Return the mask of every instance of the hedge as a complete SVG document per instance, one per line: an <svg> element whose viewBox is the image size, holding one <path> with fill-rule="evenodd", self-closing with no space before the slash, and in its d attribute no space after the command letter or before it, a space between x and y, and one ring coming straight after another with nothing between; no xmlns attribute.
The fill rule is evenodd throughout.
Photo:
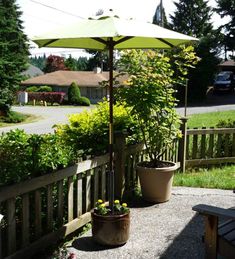
<svg viewBox="0 0 235 259"><path fill-rule="evenodd" d="M45 101L51 104L56 103L61 104L63 101L66 94L63 92L29 92L28 95L28 100L31 101L35 100L38 101Z"/></svg>

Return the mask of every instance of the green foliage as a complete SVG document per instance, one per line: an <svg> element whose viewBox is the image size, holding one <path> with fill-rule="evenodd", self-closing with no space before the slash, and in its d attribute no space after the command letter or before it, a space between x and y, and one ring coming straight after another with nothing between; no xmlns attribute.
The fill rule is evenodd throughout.
<svg viewBox="0 0 235 259"><path fill-rule="evenodd" d="M179 124L179 117L175 111L176 100L174 96L174 90L172 86L175 83L174 72L169 62L169 58L157 52L152 51L132 50L121 53L122 54L119 65L127 74L129 78L124 86L118 90L116 97L121 101L124 101L126 106L129 107L130 113L136 120L144 140L150 160L154 161L158 160L160 156L166 152L167 148L172 147L174 140L180 136L180 132L176 125ZM183 60L178 60L178 68L182 75L187 75L187 67L184 67L181 63L193 61L195 58L194 54L189 56ZM180 78L182 81L182 76Z"/></svg>
<svg viewBox="0 0 235 259"><path fill-rule="evenodd" d="M219 30L220 32L222 28L224 31L224 37L223 42L227 49L227 50L232 51L235 49L235 39L234 41L235 35L235 1L227 0L217 0L217 7L215 10L221 17L222 18L226 17L229 18L225 24L219 28Z"/></svg>
<svg viewBox="0 0 235 259"><path fill-rule="evenodd" d="M68 69L72 71L76 71L77 69L77 64L76 59L74 59L71 55L70 53L69 58L68 57L65 61L65 65Z"/></svg>
<svg viewBox="0 0 235 259"><path fill-rule="evenodd" d="M44 85L46 86L40 86L37 92L52 92L52 87L48 86Z"/></svg>
<svg viewBox="0 0 235 259"><path fill-rule="evenodd" d="M56 125L56 131L58 135L60 135L67 145L71 146L75 152L79 154L90 155L98 155L106 153L108 150L109 110L109 106L107 101L98 103L96 108L88 111L86 110L78 114L74 114L70 115L69 120L69 124L61 125ZM125 107L118 102L114 107L114 126L115 130L119 131L128 130L130 136L128 140L134 142L135 136L138 132L136 127L136 123L133 118L128 112L128 108L123 108Z"/></svg>
<svg viewBox="0 0 235 259"><path fill-rule="evenodd" d="M29 92L52 92L52 87L48 86L44 85L46 86L31 86L26 88L26 91Z"/></svg>
<svg viewBox="0 0 235 259"><path fill-rule="evenodd" d="M81 96L80 90L77 84L78 83L73 82L70 86L68 90L68 103L71 104L75 105L90 106L90 100L88 98L84 97Z"/></svg>
<svg viewBox="0 0 235 259"><path fill-rule="evenodd" d="M188 95L189 101L195 102L200 101L207 96L206 95L207 87L212 84L214 75L217 69L217 65L219 62L218 56L220 49L218 47L220 35L213 28L212 24L210 20L212 15L212 9L208 5L208 1L202 0L191 1L189 0L183 0L175 3L176 9L175 14L170 16L171 20L171 28L179 32L194 36L199 38L199 42L195 44L195 51L200 60L194 69L190 69L188 75L189 82L188 85Z"/></svg>
<svg viewBox="0 0 235 259"><path fill-rule="evenodd" d="M31 57L29 59L29 63L37 67L43 71L45 67L46 61L46 55L44 54L43 56L39 56Z"/></svg>
<svg viewBox="0 0 235 259"><path fill-rule="evenodd" d="M16 129L7 133L3 133L0 137L0 185L14 183L51 172L57 169L66 167L67 166L74 162L74 156L70 147L62 145L60 138L55 134L38 135L34 134L30 135L26 134L23 130Z"/></svg>
<svg viewBox="0 0 235 259"><path fill-rule="evenodd" d="M27 117L26 115L18 113L13 111L9 111L6 116L0 116L0 122L9 123L18 123L24 121Z"/></svg>
<svg viewBox="0 0 235 259"><path fill-rule="evenodd" d="M86 97L80 97L79 100L78 104L84 106L90 106L90 100Z"/></svg>
<svg viewBox="0 0 235 259"><path fill-rule="evenodd" d="M110 215L111 211L110 207L103 202L103 200L99 199L96 203L95 205L94 212L99 215ZM114 214L119 215L124 214L129 212L129 208L128 208L126 203L122 203L122 205L119 200L115 200L114 203Z"/></svg>
<svg viewBox="0 0 235 259"><path fill-rule="evenodd" d="M20 19L21 14L15 0L9 1L4 0L0 2L0 64L0 113L5 114L9 111L12 104L14 100L14 94L19 87L19 84L23 77L20 73L26 70L27 66L28 47L26 35L23 32L22 22Z"/></svg>
<svg viewBox="0 0 235 259"><path fill-rule="evenodd" d="M26 90L28 92L38 92L38 87L36 86L29 86L31 87L27 87Z"/></svg>
<svg viewBox="0 0 235 259"><path fill-rule="evenodd" d="M75 105L79 103L79 100L81 96L80 90L76 82L73 82L68 89L68 102L71 104L75 104Z"/></svg>

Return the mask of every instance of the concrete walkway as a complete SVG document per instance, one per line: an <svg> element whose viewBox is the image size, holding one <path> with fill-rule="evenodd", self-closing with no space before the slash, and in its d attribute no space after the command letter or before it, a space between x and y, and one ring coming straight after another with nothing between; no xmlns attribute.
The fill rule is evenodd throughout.
<svg viewBox="0 0 235 259"><path fill-rule="evenodd" d="M143 259L160 258L175 259L182 258L199 259L204 258L204 244L200 241L204 230L204 224L203 217L196 214L191 208L197 204L204 203L227 208L235 206L235 194L231 191L226 191L222 190L178 187L174 187L172 196L169 202L153 205L143 203L139 206L131 209L131 231L129 241L123 246L116 248L108 249L100 246L94 243L91 236L91 230L82 236L74 241L71 246L67 248L69 253L75 253L77 259L83 258L122 259L120 258L131 259L139 258Z"/></svg>

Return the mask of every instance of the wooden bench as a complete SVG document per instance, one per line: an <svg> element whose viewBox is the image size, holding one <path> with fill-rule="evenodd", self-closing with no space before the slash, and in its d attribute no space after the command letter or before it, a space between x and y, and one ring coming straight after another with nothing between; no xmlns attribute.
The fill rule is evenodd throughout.
<svg viewBox="0 0 235 259"><path fill-rule="evenodd" d="M204 216L205 220L205 234L204 238L205 244L205 259L213 259L217 258L217 254L225 257L231 259L235 258L235 209L225 209L213 206L202 204L200 204L193 207L192 209L198 212ZM219 224L219 218L225 218L228 220L223 223Z"/></svg>

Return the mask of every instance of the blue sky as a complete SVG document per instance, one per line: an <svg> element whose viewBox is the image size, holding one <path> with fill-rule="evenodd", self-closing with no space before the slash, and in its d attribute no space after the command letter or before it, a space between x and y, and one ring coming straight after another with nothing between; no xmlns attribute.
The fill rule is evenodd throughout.
<svg viewBox="0 0 235 259"><path fill-rule="evenodd" d="M24 22L25 32L29 38L36 35L39 35L47 31L50 31L57 27L67 24L73 23L83 18L94 16L99 9L107 10L112 9L120 16L130 18L151 22L157 6L160 0L146 0L144 1L132 0L59 0L16 0L23 13L22 18ZM31 50L31 54L43 54L44 52L48 54L52 53L57 54L67 55L70 53L74 56L86 55L83 51L50 49L39 49L35 48ZM173 0L163 0L163 4L167 15L174 12L175 8ZM221 19L216 15L213 19L215 25L221 24ZM215 5L215 0L209 0L209 4L213 6Z"/></svg>

